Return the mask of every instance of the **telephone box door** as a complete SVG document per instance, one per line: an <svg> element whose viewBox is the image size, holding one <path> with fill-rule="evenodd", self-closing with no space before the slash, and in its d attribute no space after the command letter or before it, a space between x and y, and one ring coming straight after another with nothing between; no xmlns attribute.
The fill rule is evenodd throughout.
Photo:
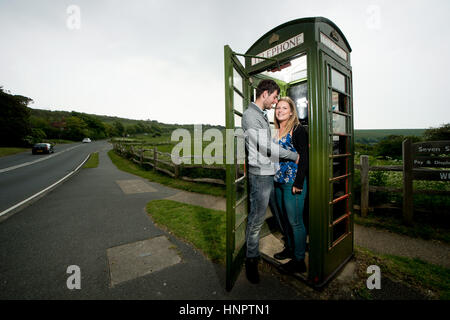
<svg viewBox="0 0 450 320"><path fill-rule="evenodd" d="M353 167L353 112L351 70L339 63L329 56L322 52L322 71L326 84L326 92L323 93L325 99L327 114L328 140L329 177L328 175L329 187L328 218L326 229L327 249L324 256L324 279L330 278L353 254L353 194L352 189L354 168Z"/></svg>
<svg viewBox="0 0 450 320"><path fill-rule="evenodd" d="M245 257L245 236L247 223L248 207L247 173L245 164L246 160L245 155L245 142L243 132L241 125L244 109L248 106L250 98L249 95L249 78L244 68L233 51L229 46L225 46L224 50L225 64L225 102L226 124L226 184L227 188L226 231L226 289L231 290L241 270Z"/></svg>

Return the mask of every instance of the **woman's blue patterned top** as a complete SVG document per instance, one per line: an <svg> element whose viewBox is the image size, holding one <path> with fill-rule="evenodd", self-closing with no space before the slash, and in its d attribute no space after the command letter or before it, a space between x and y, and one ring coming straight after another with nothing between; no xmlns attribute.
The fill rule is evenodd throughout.
<svg viewBox="0 0 450 320"><path fill-rule="evenodd" d="M274 181L281 183L293 183L295 180L298 166L295 162L291 161L287 161L283 162L279 162L277 167L277 171L274 177ZM296 152L296 151L292 143L292 138L290 133L289 133L278 141L280 147Z"/></svg>

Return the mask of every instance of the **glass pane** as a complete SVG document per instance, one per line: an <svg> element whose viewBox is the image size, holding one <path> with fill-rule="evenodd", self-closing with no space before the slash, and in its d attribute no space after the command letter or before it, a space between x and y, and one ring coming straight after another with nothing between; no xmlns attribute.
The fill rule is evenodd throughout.
<svg viewBox="0 0 450 320"><path fill-rule="evenodd" d="M347 157L343 157L341 158L336 158L332 159L333 161L333 177L338 177L346 174L347 172Z"/></svg>
<svg viewBox="0 0 450 320"><path fill-rule="evenodd" d="M245 136L243 135L239 135L237 136L236 136L234 141L235 145L235 156L236 164L239 165L241 171L243 171L243 169L245 161ZM241 175L237 176L236 177L237 180L240 176Z"/></svg>
<svg viewBox="0 0 450 320"><path fill-rule="evenodd" d="M243 82L242 78L239 73L234 67L233 69L233 83L234 87L238 89L242 94L243 91Z"/></svg>
<svg viewBox="0 0 450 320"><path fill-rule="evenodd" d="M241 123L241 119L242 120L240 115L234 114L234 122L235 128L240 128L242 127Z"/></svg>
<svg viewBox="0 0 450 320"><path fill-rule="evenodd" d="M233 104L234 109L242 113L243 113L243 99L237 92L233 90L234 94L233 100L234 106Z"/></svg>
<svg viewBox="0 0 450 320"><path fill-rule="evenodd" d="M343 92L346 92L346 89L345 76L339 72L332 68L331 70L332 86L332 87L339 90Z"/></svg>
<svg viewBox="0 0 450 320"><path fill-rule="evenodd" d="M347 113L348 108L347 107L347 96L345 96L345 95L332 90L332 111L338 111Z"/></svg>
<svg viewBox="0 0 450 320"><path fill-rule="evenodd" d="M247 217L248 212L247 209L247 202L245 199L243 202L239 204L235 211L235 227L237 228L245 221L242 219L246 219L243 217Z"/></svg>
<svg viewBox="0 0 450 320"><path fill-rule="evenodd" d="M347 192L347 178L343 179L341 179L337 181L333 182L332 187L333 192L333 196L332 200L334 200L345 195Z"/></svg>
<svg viewBox="0 0 450 320"><path fill-rule="evenodd" d="M236 167L236 180L240 178L245 175L245 167L244 163L240 163L242 164L237 164ZM245 159L244 160L245 162Z"/></svg>
<svg viewBox="0 0 450 320"><path fill-rule="evenodd" d="M334 113L333 114L333 124L332 122L333 131L331 132L338 134L343 134L347 133L346 118L346 116Z"/></svg>
<svg viewBox="0 0 450 320"><path fill-rule="evenodd" d="M262 72L261 74L280 80L287 83L292 82L298 80L305 79L307 76L307 55L302 55L304 56L299 57L288 62L280 66L281 70L276 67L269 71Z"/></svg>
<svg viewBox="0 0 450 320"><path fill-rule="evenodd" d="M344 136L333 136L333 155L337 155L344 154L348 153L348 138L350 137Z"/></svg>
<svg viewBox="0 0 450 320"><path fill-rule="evenodd" d="M246 227L246 223L243 223L237 227L235 233L235 251L240 249L244 244L246 239L245 240Z"/></svg>
<svg viewBox="0 0 450 320"><path fill-rule="evenodd" d="M246 196L246 186L245 179L243 179L243 180L235 184L236 196L236 203L240 201L240 200Z"/></svg>
<svg viewBox="0 0 450 320"><path fill-rule="evenodd" d="M340 238L342 236L347 233L348 219L347 217L346 219L344 219L340 222L337 224L333 226L333 233L332 242L334 242Z"/></svg>
<svg viewBox="0 0 450 320"><path fill-rule="evenodd" d="M304 121L307 122L308 115L307 102L307 83L305 80L305 82L298 84L295 85L291 87L287 90L287 96L288 96L295 102L299 119Z"/></svg>

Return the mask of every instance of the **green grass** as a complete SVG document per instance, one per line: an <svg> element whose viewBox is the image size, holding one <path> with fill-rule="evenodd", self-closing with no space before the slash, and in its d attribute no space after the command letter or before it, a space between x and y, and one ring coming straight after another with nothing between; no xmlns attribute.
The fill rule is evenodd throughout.
<svg viewBox="0 0 450 320"><path fill-rule="evenodd" d="M84 168L94 168L98 167L99 161L99 157L98 152L96 152L91 154L88 160L83 167Z"/></svg>
<svg viewBox="0 0 450 320"><path fill-rule="evenodd" d="M225 260L226 242L225 238L226 232L226 217L225 212L182 203L170 200L153 200L147 204L147 212L153 219L155 223L168 229L176 236L185 240L192 244L199 249L210 259L214 262L224 264Z"/></svg>
<svg viewBox="0 0 450 320"><path fill-rule="evenodd" d="M152 170L146 170L137 165L131 161L123 158L118 155L112 150L108 151L108 155L112 161L117 167L120 170L145 178L151 181L175 188L192 192L196 192L198 193L224 197L226 195L226 191L225 187L223 187L205 183L195 183L172 178L164 174L156 172Z"/></svg>
<svg viewBox="0 0 450 320"><path fill-rule="evenodd" d="M5 147L1 147L0 150L0 157L11 155L28 151L32 150L29 148L23 148Z"/></svg>
<svg viewBox="0 0 450 320"><path fill-rule="evenodd" d="M378 265L382 271L382 276L385 274L410 286L422 291L429 290L437 294L438 298L444 300L450 300L450 269L445 268L440 266L428 263L416 258L413 259L386 254L376 254L369 250L361 247L356 247L356 258L360 260L364 260L367 265ZM362 297L367 298L364 294L362 289Z"/></svg>

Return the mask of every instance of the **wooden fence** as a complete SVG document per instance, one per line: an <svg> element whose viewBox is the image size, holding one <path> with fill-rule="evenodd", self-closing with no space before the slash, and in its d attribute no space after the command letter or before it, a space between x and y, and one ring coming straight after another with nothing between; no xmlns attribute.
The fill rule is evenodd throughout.
<svg viewBox="0 0 450 320"><path fill-rule="evenodd" d="M177 179L179 179L191 182L199 182L220 185L225 185L225 181L221 179L207 178L196 178L184 176L180 174L184 169L196 169L217 170L225 172L225 168L223 167L208 165L192 165L182 164L178 165L172 162L170 153L157 151L157 146L153 146L153 148L143 148L141 143L127 143L113 142L113 148L120 155L129 159L142 167L146 166L150 166L154 171L158 171Z"/></svg>
<svg viewBox="0 0 450 320"><path fill-rule="evenodd" d="M361 216L366 217L369 210L369 193L378 191L403 193L403 216L405 223L410 224L413 222L413 194L419 194L442 195L446 196L450 195L450 191L430 190L414 190L412 180L419 180L450 181L450 171L446 170L436 170L430 168L446 168L450 166L450 159L446 157L442 157L442 154L450 153L450 141L426 142L413 143L407 138L403 143L403 164L398 166L369 166L369 157L365 155L360 156L360 164L355 164L355 169L360 169L361 179ZM382 186L369 186L369 171L395 171L403 173L403 187L399 188Z"/></svg>

